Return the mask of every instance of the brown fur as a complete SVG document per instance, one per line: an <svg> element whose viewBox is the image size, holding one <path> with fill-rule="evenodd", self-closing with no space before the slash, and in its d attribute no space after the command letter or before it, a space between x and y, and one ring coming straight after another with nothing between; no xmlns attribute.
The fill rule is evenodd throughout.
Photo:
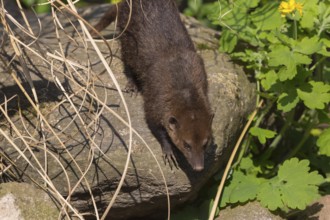
<svg viewBox="0 0 330 220"><path fill-rule="evenodd" d="M182 152L194 170L201 171L204 167L204 152L211 139L212 134L211 127L212 115L207 95L207 79L202 58L196 52L193 44L182 22L177 8L173 0L132 0L132 12L131 19L128 18L130 10L127 2L123 2L118 5L118 26L123 32L120 38L122 49L122 55L125 66L125 73L130 81L143 95L146 120L151 130L160 143L166 158L170 161L174 159L172 151L172 143ZM117 8L113 5L109 12L104 16L96 27L99 31L116 18Z"/></svg>

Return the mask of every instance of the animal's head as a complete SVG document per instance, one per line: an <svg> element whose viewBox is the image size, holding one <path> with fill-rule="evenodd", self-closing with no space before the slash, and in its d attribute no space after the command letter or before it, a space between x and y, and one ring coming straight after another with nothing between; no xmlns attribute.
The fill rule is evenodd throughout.
<svg viewBox="0 0 330 220"><path fill-rule="evenodd" d="M211 128L213 116L209 111L189 111L185 112L180 112L180 114L174 115L170 115L167 119L167 131L172 141L177 148L182 152L189 163L195 171L200 171L204 169L204 154L206 149L210 143L212 138L212 132Z"/></svg>

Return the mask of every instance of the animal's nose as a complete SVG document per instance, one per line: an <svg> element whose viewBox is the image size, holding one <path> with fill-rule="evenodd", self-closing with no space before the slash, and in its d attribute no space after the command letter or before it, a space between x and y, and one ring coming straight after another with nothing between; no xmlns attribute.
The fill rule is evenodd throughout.
<svg viewBox="0 0 330 220"><path fill-rule="evenodd" d="M202 164L198 164L196 165L192 168L196 171L202 171L204 169L204 165Z"/></svg>
<svg viewBox="0 0 330 220"><path fill-rule="evenodd" d="M197 152L199 153L197 153L193 154L192 161L191 159L191 164L194 170L197 171L202 171L204 168L204 155L205 154Z"/></svg>

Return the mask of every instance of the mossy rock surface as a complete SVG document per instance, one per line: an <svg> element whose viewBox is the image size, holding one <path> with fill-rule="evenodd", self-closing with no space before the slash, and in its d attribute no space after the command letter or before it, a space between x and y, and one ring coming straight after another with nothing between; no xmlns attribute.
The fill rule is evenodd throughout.
<svg viewBox="0 0 330 220"><path fill-rule="evenodd" d="M0 219L17 220L28 220L32 219L37 220L50 220L57 219L59 215L59 212L53 201L51 199L48 194L41 190L30 184L24 183L8 182L10 183L0 183Z"/></svg>

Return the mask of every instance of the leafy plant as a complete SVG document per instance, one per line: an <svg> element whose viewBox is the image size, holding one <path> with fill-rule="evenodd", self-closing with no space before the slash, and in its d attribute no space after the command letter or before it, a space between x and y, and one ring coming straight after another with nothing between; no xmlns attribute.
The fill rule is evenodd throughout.
<svg viewBox="0 0 330 220"><path fill-rule="evenodd" d="M259 0L239 0L233 1L219 0L204 5L202 0L190 0L190 9L186 10L187 14L195 16L200 19L209 19L210 23L222 32L219 41L219 50L230 54L233 60L243 65L247 73L255 78L258 97L257 104L262 98L266 103L244 141L239 158L240 164L235 168L228 184L224 191L221 207L229 204L240 203L255 199L271 210L280 209L287 212L294 209L303 209L317 197L330 191L323 183L330 180L322 178L330 175L329 169L324 169L324 163L328 163L330 154L330 130L329 126L330 118L329 110L330 94L330 50L330 0L310 0L267 1Z"/></svg>
<svg viewBox="0 0 330 220"><path fill-rule="evenodd" d="M249 158L244 158L241 162L242 165L235 169L229 185L225 188L221 204L222 207L228 204L241 202L241 203L257 199L264 206L271 210L282 209L282 210L295 209L303 210L309 204L319 197L318 186L324 182L324 178L315 171L309 172L310 169L308 160L299 160L296 158L287 159L283 164L279 166L277 173L274 177L270 178L259 177L258 175L263 174L262 169L254 166L252 160Z"/></svg>
<svg viewBox="0 0 330 220"><path fill-rule="evenodd" d="M49 5L48 0L21 0L21 1L26 7L31 8L29 7L34 7L36 12L38 13L42 13L49 12L50 10L50 3Z"/></svg>

